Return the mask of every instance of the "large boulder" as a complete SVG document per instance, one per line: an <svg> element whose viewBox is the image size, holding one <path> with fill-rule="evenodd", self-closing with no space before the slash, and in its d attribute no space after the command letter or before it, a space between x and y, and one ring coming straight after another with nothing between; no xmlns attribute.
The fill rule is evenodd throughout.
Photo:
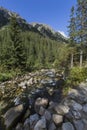
<svg viewBox="0 0 87 130"><path fill-rule="evenodd" d="M4 119L4 123L6 127L6 129L8 129L15 125L21 118L21 117L24 112L24 107L22 103L21 105L19 105L15 107L10 108L4 115L3 117Z"/></svg>

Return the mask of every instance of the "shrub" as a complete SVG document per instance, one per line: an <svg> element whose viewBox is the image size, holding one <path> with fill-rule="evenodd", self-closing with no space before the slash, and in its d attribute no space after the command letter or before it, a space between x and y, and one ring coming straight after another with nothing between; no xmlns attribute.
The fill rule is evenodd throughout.
<svg viewBox="0 0 87 130"><path fill-rule="evenodd" d="M0 81L3 82L11 79L12 77L13 76L9 73L0 73Z"/></svg>
<svg viewBox="0 0 87 130"><path fill-rule="evenodd" d="M79 83L86 80L87 76L87 68L73 67L74 68L70 69L69 78L68 77L68 82L71 82L72 84L76 83L74 84Z"/></svg>
<svg viewBox="0 0 87 130"><path fill-rule="evenodd" d="M11 79L17 76L21 76L20 75L24 73L22 72L21 71L21 70L17 68L13 70L12 68L10 71L6 70L4 72L0 71L0 81L3 82Z"/></svg>

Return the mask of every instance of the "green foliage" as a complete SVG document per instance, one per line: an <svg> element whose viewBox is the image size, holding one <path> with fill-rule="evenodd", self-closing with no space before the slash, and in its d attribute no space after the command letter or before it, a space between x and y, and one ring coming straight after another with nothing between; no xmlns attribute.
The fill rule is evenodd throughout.
<svg viewBox="0 0 87 130"><path fill-rule="evenodd" d="M9 31L10 41L9 41L11 45L7 50L7 52L5 56L5 58L7 55L7 58L6 58L8 63L8 67L12 67L16 68L20 67L21 68L26 67L26 55L25 50L21 37L21 31L19 26L17 22L16 16L12 15L11 18L10 22Z"/></svg>
<svg viewBox="0 0 87 130"><path fill-rule="evenodd" d="M63 93L62 91L63 96L66 96L70 90L72 88L69 86L64 86L63 89Z"/></svg>
<svg viewBox="0 0 87 130"><path fill-rule="evenodd" d="M73 85L74 83L74 85L86 80L87 76L87 68L85 68L75 67L71 69L70 72L69 77L67 81L67 84L71 84L70 83Z"/></svg>
<svg viewBox="0 0 87 130"><path fill-rule="evenodd" d="M58 51L59 49L59 53L57 53L57 56L54 62L54 67L58 68L62 67L60 68L64 68L69 65L70 61L69 59L70 57L71 51L72 53L72 48L66 44L65 45L61 44L63 45L59 46Z"/></svg>
<svg viewBox="0 0 87 130"><path fill-rule="evenodd" d="M65 84L63 88L63 95L66 96L68 92L69 92L71 88L79 85L79 83L84 82L87 78L87 68L86 67L82 68L78 67L74 67L70 69L69 72L67 79L65 80Z"/></svg>
<svg viewBox="0 0 87 130"><path fill-rule="evenodd" d="M74 6L72 6L71 11L70 19L68 29L69 29L68 32L69 32L70 40L69 40L71 45L74 46L76 41L76 21L75 14L75 10Z"/></svg>
<svg viewBox="0 0 87 130"><path fill-rule="evenodd" d="M14 70L15 69L7 70L7 67L6 69L4 65L4 67L0 66L0 82L3 82L11 79L20 75L24 73L23 70L22 72L20 68L17 68Z"/></svg>
<svg viewBox="0 0 87 130"><path fill-rule="evenodd" d="M73 46L75 43L79 43L80 45L80 51L81 49L87 51L86 45L87 47L87 41L86 43L87 39L87 0L77 0L77 2L76 7L72 7L71 10L70 20L69 23L70 23L68 27L69 29L70 42Z"/></svg>
<svg viewBox="0 0 87 130"><path fill-rule="evenodd" d="M2 82L12 79L13 74L12 76L11 73L0 73L0 81Z"/></svg>
<svg viewBox="0 0 87 130"><path fill-rule="evenodd" d="M7 26L0 30L0 65L2 65L4 69L3 68L3 72L13 70L19 69L21 71L30 71L43 68L50 68L54 67L58 68L59 66L64 67L62 66L68 63L69 53L69 46L66 44L62 42L61 43L57 41L46 38L37 33L29 31L24 31L26 32L21 31L21 30L18 26L16 19L12 15L12 17L11 21L10 26Z"/></svg>

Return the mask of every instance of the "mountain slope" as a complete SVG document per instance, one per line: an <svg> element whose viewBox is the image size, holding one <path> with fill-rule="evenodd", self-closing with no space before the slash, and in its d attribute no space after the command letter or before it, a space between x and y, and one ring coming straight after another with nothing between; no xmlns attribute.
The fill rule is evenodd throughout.
<svg viewBox="0 0 87 130"><path fill-rule="evenodd" d="M45 24L33 23L29 24L31 23L29 23L24 19L20 17L21 16L16 13L10 11L2 7L0 7L0 28L4 26L9 24L10 18L12 14L15 14L17 18L17 20L19 24L22 29L22 30L26 31L30 31L38 33L44 37L45 37L49 38L53 40L67 42L67 38L66 38L61 34L60 33L53 30L52 28Z"/></svg>
<svg viewBox="0 0 87 130"><path fill-rule="evenodd" d="M61 34L62 33L57 32L54 30L49 26L45 24L33 23L32 22L32 26L35 28L42 34L46 37L51 37L54 41L54 39L59 41L62 40L66 40L68 39Z"/></svg>

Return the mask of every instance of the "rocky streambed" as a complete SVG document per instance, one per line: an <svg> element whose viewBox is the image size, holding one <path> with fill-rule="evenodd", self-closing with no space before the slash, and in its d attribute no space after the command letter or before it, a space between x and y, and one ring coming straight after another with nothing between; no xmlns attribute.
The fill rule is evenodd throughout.
<svg viewBox="0 0 87 130"><path fill-rule="evenodd" d="M5 81L7 82L0 83L0 112L2 116L9 108L22 104L24 105L27 104L27 106L32 107L29 109L31 109L30 111L34 113L35 112L34 108L34 104L35 100L39 97L47 98L50 101L54 101L52 100L59 102L59 101L61 98L61 94L59 88L63 83L63 80L59 78L61 78L61 74L53 69L45 69L31 73L29 73L25 75L18 77L10 81ZM55 95L54 97L53 99L53 95Z"/></svg>
<svg viewBox="0 0 87 130"><path fill-rule="evenodd" d="M87 130L87 84L85 83L80 84L79 86L74 88L70 90L67 96L63 98L62 95L62 91L63 81L62 76L58 74L55 70L42 70L39 72L37 72L29 74L19 78L16 78L15 80L4 83L1 84L0 87L2 94L0 101L0 108L2 111L2 118L4 122L5 128L5 130L56 130Z"/></svg>

